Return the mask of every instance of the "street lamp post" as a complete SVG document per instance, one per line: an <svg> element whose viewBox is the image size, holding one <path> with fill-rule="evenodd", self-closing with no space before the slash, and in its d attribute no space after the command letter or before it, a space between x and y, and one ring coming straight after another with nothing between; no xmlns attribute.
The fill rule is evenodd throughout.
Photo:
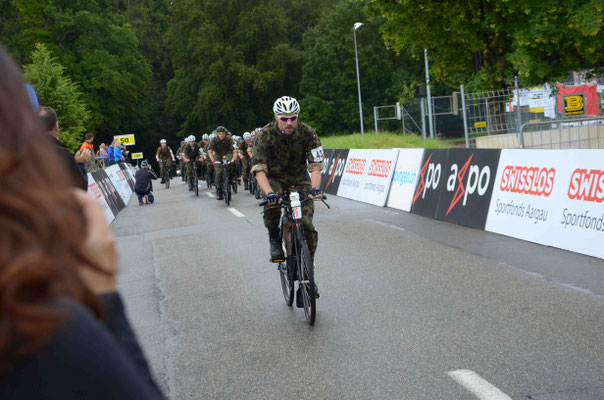
<svg viewBox="0 0 604 400"><path fill-rule="evenodd" d="M358 62L358 54L357 50L356 31L365 24L358 22L354 24L353 32L355 47L355 58L356 64L357 84L358 88L359 108L360 120L361 134L364 135L363 115L362 110L361 92L360 85L359 67Z"/></svg>

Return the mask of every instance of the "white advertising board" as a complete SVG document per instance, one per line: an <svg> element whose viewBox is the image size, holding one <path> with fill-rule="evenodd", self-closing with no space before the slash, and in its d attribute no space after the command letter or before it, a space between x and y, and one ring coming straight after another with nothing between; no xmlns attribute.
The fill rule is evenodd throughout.
<svg viewBox="0 0 604 400"><path fill-rule="evenodd" d="M363 150L351 149L349 153L348 158L340 184L337 195L351 199L360 201L379 206L385 206L391 181L398 154L398 150L383 149L377 150Z"/></svg>
<svg viewBox="0 0 604 400"><path fill-rule="evenodd" d="M387 202L387 206L393 208L409 212L411 208L414 193L418 178L420 174L421 161L424 153L424 149L399 149L399 153L394 172Z"/></svg>
<svg viewBox="0 0 604 400"><path fill-rule="evenodd" d="M355 200L359 200L360 193L369 164L371 156L372 150L366 150L350 149L347 160L337 194L339 196Z"/></svg>
<svg viewBox="0 0 604 400"><path fill-rule="evenodd" d="M123 201L127 205L132 193L130 188L122 170L118 165L113 165L105 169L105 170Z"/></svg>
<svg viewBox="0 0 604 400"><path fill-rule="evenodd" d="M371 158L365 175L365 179L361 188L358 200L367 203L383 207L386 203L399 151L394 149L390 150L373 150L371 153Z"/></svg>
<svg viewBox="0 0 604 400"><path fill-rule="evenodd" d="M90 173L87 174L88 180L88 193L92 198L96 200L101 207L103 211L108 224L109 224L113 221L115 217L100 190L96 182Z"/></svg>
<svg viewBox="0 0 604 400"><path fill-rule="evenodd" d="M604 150L502 150L485 230L597 257L604 259Z"/></svg>

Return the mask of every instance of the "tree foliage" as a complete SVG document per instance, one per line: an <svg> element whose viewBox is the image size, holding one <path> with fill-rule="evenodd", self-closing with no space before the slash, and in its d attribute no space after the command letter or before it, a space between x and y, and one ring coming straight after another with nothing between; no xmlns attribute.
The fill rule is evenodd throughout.
<svg viewBox="0 0 604 400"><path fill-rule="evenodd" d="M37 44L31 58L32 62L24 66L24 78L33 86L36 91L40 105L52 107L57 113L60 129L60 140L72 151L76 151L82 140L90 114L87 110L80 91L77 84L73 83L70 78L64 75L64 69L50 53L43 44Z"/></svg>
<svg viewBox="0 0 604 400"><path fill-rule="evenodd" d="M483 0L449 1L444 7L442 2L434 0L371 0L372 15L382 16L387 20L381 31L388 46L399 52L408 52L417 58L421 58L424 47L429 50L432 77L453 87L465 82L472 88L501 88L507 86L515 74L519 74L525 83L541 83L548 80L563 79L569 71L594 67L603 61L604 37L602 33L604 17L604 6L601 0L555 0L551 1L521 0ZM472 77L472 54L480 54L480 72Z"/></svg>
<svg viewBox="0 0 604 400"><path fill-rule="evenodd" d="M366 128L373 126L373 107L394 104L402 94L406 83L411 85L421 78L422 64L407 57L397 55L386 48L379 35L379 28L383 22L380 18L368 21L365 14L366 1L352 0L340 0L336 6L322 16L316 26L308 30L304 36L304 44L306 55L301 85L302 103L302 117L321 132L329 133L358 131L360 124L353 30L354 22L365 22L364 26L357 31L357 41L364 121Z"/></svg>

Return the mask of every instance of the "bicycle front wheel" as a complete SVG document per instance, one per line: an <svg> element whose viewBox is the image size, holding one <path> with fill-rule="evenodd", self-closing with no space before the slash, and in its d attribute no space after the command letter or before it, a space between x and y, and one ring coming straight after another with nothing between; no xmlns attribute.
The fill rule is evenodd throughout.
<svg viewBox="0 0 604 400"><path fill-rule="evenodd" d="M229 182L230 178L227 173L225 167L225 171L223 175L224 183L223 181L224 199L227 206L230 206L231 198L231 191L230 184Z"/></svg>
<svg viewBox="0 0 604 400"><path fill-rule="evenodd" d="M196 170L194 169L193 179L194 191L196 196L197 196L198 198L199 194L198 178Z"/></svg>
<svg viewBox="0 0 604 400"><path fill-rule="evenodd" d="M279 262L278 268L280 275L281 284L284 297L286 304L291 307L293 303L294 297L294 281L288 279L288 272L287 261L285 262Z"/></svg>
<svg viewBox="0 0 604 400"><path fill-rule="evenodd" d="M170 175L170 171L169 173L166 169L164 175L165 184L165 188L169 190L171 177Z"/></svg>
<svg viewBox="0 0 604 400"><path fill-rule="evenodd" d="M305 239L299 238L297 248L297 259L299 284L305 316L307 321L310 325L314 324L316 316L316 304L315 289L313 269L313 264L309 249Z"/></svg>

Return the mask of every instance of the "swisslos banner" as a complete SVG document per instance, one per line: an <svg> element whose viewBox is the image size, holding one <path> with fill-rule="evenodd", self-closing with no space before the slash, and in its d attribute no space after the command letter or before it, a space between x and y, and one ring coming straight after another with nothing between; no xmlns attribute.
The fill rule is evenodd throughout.
<svg viewBox="0 0 604 400"><path fill-rule="evenodd" d="M409 212L411 209L412 202L420 172L421 163L424 152L424 149L398 149L399 153L393 175L390 191L387 202L387 206L393 208Z"/></svg>
<svg viewBox="0 0 604 400"><path fill-rule="evenodd" d="M486 230L542 244L569 250L601 258L604 258L604 150L502 150L486 226Z"/></svg>
<svg viewBox="0 0 604 400"><path fill-rule="evenodd" d="M361 201L379 206L385 206L398 155L398 150L361 150L353 149L349 151L343 175L338 190L337 195L339 196Z"/></svg>
<svg viewBox="0 0 604 400"><path fill-rule="evenodd" d="M321 187L324 192L330 194L337 195L339 186L346 166L349 150L347 149L326 149L322 173L322 180Z"/></svg>

